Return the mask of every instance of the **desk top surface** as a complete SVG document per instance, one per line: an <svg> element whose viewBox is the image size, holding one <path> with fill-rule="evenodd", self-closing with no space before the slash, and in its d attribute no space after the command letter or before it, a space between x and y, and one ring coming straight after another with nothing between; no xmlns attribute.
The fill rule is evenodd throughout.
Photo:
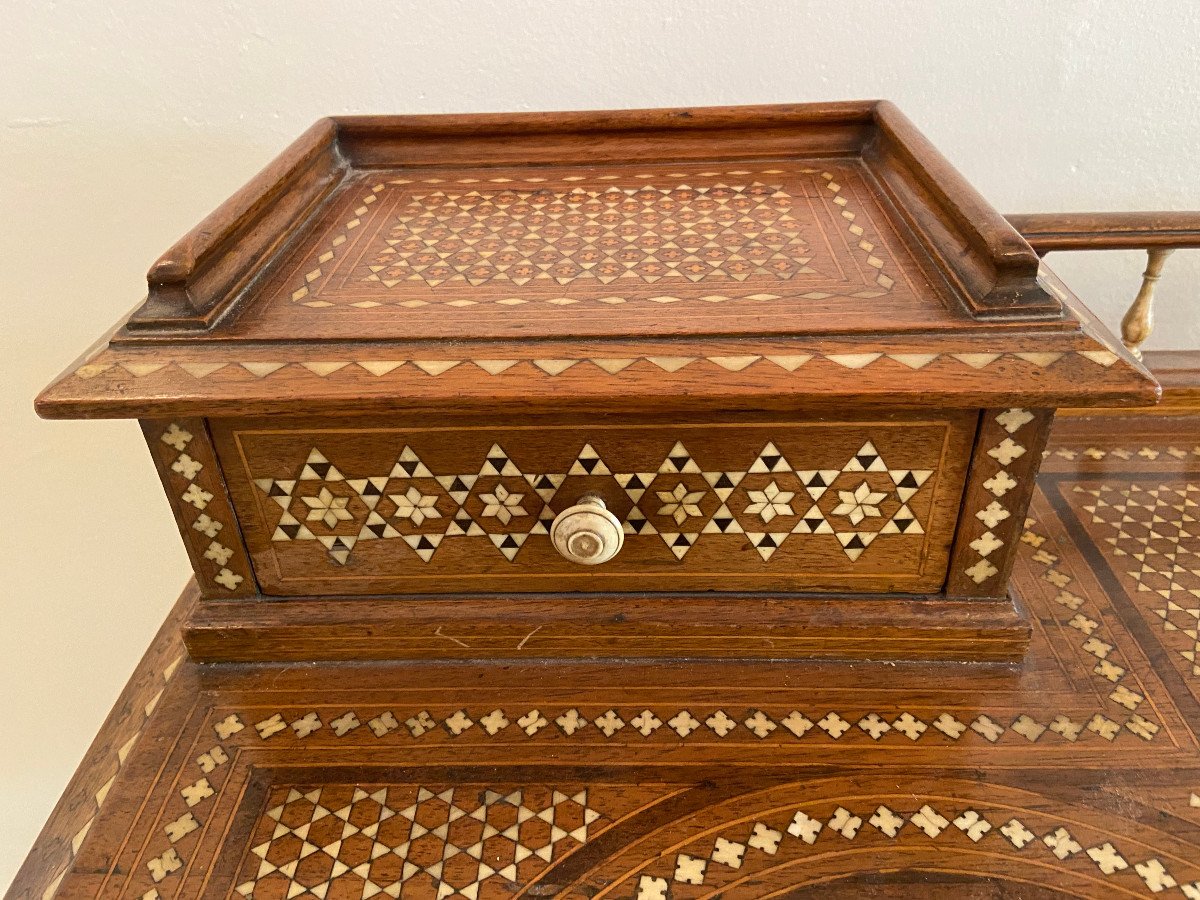
<svg viewBox="0 0 1200 900"><path fill-rule="evenodd" d="M532 661L564 636L548 628L510 636L529 650L530 662L428 664L201 666L182 660L173 619L144 662L20 876L13 896L254 897L468 896L757 897L827 891L831 883L876 894L951 896L1193 896L1200 887L1200 769L1195 600L1200 584L1200 542L1193 523L1200 478L1196 416L1170 419L1065 420L1052 441L1013 576L1036 624L1029 655L1021 666L809 663L550 665ZM414 638L456 646L432 631Z"/></svg>

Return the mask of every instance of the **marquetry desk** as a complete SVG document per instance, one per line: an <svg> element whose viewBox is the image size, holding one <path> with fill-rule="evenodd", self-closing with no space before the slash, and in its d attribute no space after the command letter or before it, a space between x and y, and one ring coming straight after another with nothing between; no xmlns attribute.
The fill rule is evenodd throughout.
<svg viewBox="0 0 1200 900"><path fill-rule="evenodd" d="M1055 406L1152 403L1159 387L1134 358L1086 313L1007 221L993 211L890 103L844 103L756 108L562 114L324 119L153 265L146 302L37 400L43 416L137 416L170 500L203 598L183 627L190 654L209 661L511 656L1019 658L1030 631L1007 576Z"/></svg>
<svg viewBox="0 0 1200 900"><path fill-rule="evenodd" d="M983 201L886 102L735 109L324 120L154 264L146 301L37 400L42 415L139 418L193 565L194 577L100 733L14 884L10 898L122 898L611 897L652 900L721 896L1200 896L1200 702L1191 687L1198 668L1200 418L1176 405L1164 419L1066 420L1047 444L1056 407L1137 406L1157 399L1157 381L1042 264L1037 253L1085 243L1102 222L1025 217L1033 247ZM1200 246L1200 216L1181 231L1127 223L1123 247Z"/></svg>

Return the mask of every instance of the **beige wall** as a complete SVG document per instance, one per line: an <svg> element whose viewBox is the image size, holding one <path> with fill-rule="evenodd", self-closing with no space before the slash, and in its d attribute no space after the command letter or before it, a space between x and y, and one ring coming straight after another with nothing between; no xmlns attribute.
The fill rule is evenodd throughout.
<svg viewBox="0 0 1200 900"><path fill-rule="evenodd" d="M155 256L316 118L329 113L464 111L718 104L886 97L896 100L1001 211L1199 208L1200 80L1200 6L1192 0L1132 4L1119 0L847 3L755 2L494 2L361 3L140 0L45 3L0 1L0 300L4 311L0 474L0 543L4 629L0 630L0 811L0 886L6 884L184 579L187 563L133 423L41 423L29 410L35 392L142 296L144 272ZM1063 276L1112 323L1136 287L1137 255L1062 259ZM1162 286L1162 314L1152 347L1200 347L1200 316L1189 290L1200 281L1200 253L1174 258Z"/></svg>

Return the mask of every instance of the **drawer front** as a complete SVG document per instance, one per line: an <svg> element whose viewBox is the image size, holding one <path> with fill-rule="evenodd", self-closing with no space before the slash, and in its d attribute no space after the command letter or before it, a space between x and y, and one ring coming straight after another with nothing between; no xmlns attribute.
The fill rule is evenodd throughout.
<svg viewBox="0 0 1200 900"><path fill-rule="evenodd" d="M773 591L937 592L943 584L977 416L973 412L950 411L936 416L807 421L427 427L389 420L296 422L245 420L213 422L213 432L260 584L271 595L586 591ZM624 545L614 559L594 567L568 561L554 548L549 531L556 516L588 494L598 496L623 525Z"/></svg>

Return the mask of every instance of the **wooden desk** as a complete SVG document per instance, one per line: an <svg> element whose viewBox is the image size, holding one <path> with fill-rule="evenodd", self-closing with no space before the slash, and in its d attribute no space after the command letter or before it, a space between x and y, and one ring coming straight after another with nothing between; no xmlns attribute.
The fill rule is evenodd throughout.
<svg viewBox="0 0 1200 900"><path fill-rule="evenodd" d="M12 897L40 897L54 880L59 898L123 897L598 896L632 898L790 895L983 897L1006 896L1194 896L1200 882L1195 599L1199 588L1200 416L1064 420L1046 458L1013 571L1035 626L1029 654L1020 665L785 663L550 664L542 662L199 665L183 659L177 624L198 595L192 587L145 658L17 880Z"/></svg>

